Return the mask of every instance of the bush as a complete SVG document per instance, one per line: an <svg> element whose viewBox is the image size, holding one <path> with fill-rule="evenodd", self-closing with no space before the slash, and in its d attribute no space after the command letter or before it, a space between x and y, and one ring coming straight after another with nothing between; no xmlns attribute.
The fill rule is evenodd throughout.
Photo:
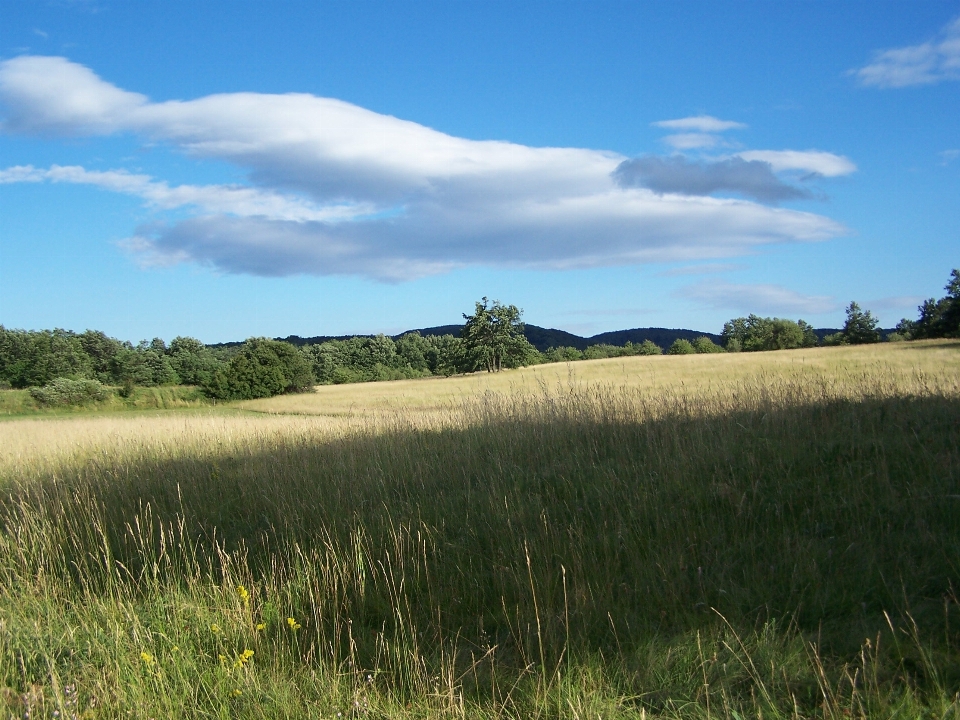
<svg viewBox="0 0 960 720"><path fill-rule="evenodd" d="M301 392L311 389L315 382L310 357L289 343L261 338L248 339L225 368L216 370L210 382L204 389L210 396L221 399L248 399L268 397L282 393Z"/></svg>
<svg viewBox="0 0 960 720"><path fill-rule="evenodd" d="M660 355L664 352L661 348L650 340L646 339L641 343L632 346L633 354L641 356ZM631 344L628 342L626 347L630 347Z"/></svg>
<svg viewBox="0 0 960 720"><path fill-rule="evenodd" d="M668 350L668 354L672 355L695 354L696 351L693 345L687 340L678 337L673 343Z"/></svg>
<svg viewBox="0 0 960 720"><path fill-rule="evenodd" d="M699 336L691 343L696 353L700 354L719 353L725 352L724 348L715 344L711 339L705 336Z"/></svg>
<svg viewBox="0 0 960 720"><path fill-rule="evenodd" d="M725 323L722 333L723 341L729 351L761 351L791 349L817 346L817 338L812 326L802 320L794 321L781 318L764 318L752 314L745 318L737 318ZM735 340L740 350L731 350Z"/></svg>
<svg viewBox="0 0 960 720"><path fill-rule="evenodd" d="M102 401L108 396L109 392L99 381L90 379L74 380L66 378L57 378L43 387L30 388L29 393L38 404L48 406L81 406L93 402Z"/></svg>

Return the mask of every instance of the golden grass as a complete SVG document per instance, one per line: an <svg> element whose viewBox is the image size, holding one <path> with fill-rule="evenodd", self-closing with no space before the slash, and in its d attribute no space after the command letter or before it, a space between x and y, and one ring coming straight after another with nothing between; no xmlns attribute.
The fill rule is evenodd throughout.
<svg viewBox="0 0 960 720"><path fill-rule="evenodd" d="M0 421L0 707L18 717L119 717L236 718L362 717L539 718L800 718L949 717L960 699L960 605L958 601L960 341L751 354L612 359L463 377L318 388L317 393L204 409Z"/></svg>
<svg viewBox="0 0 960 720"><path fill-rule="evenodd" d="M481 373L453 377L321 386L314 393L282 396L238 403L240 408L261 413L312 415L332 417L372 416L397 411L413 417L435 415L485 393L535 395L550 390L569 386L598 385L635 390L650 397L664 393L702 397L724 394L731 385L765 379L824 381L840 384L878 371L908 391L936 378L960 375L960 341L941 340L909 343L822 348L756 353L667 356L639 356L541 365L493 374Z"/></svg>
<svg viewBox="0 0 960 720"><path fill-rule="evenodd" d="M897 388L897 394L913 394L935 386L945 395L955 395L960 377L960 341L941 340L906 343L756 353L631 357L542 365L494 374L480 373L451 377L341 385L317 386L316 392L235 403L213 409L101 415L93 413L12 419L0 422L0 471L36 475L58 465L119 453L135 457L214 457L240 447L270 447L282 439L322 441L363 430L394 429L398 426L434 427L464 420L468 415L458 411L492 395L534 397L571 388L621 390L649 408L655 403L670 404L679 398L694 398L702 412L728 409L731 393L778 382L820 385L832 398L862 394L865 379Z"/></svg>

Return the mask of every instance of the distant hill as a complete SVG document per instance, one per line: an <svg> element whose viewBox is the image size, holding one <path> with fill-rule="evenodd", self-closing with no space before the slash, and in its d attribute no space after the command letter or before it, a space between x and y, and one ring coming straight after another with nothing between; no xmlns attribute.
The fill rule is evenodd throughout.
<svg viewBox="0 0 960 720"><path fill-rule="evenodd" d="M601 333L590 337L584 337L558 329L545 328L529 324L525 324L525 335L529 342L539 350L544 351L552 347L573 347L582 350L591 345L604 344L623 346L629 341L635 344L648 340L666 349L678 338L691 340L704 335L719 344L720 335L707 332L684 329L650 328L639 328ZM374 337L374 335L354 335L301 337L296 334L285 337L274 338L299 346L322 343L331 340L344 340L354 337ZM464 325L445 325L407 331L390 337L395 340L408 332L418 332L424 336L459 335ZM233 341L212 345L212 347L231 347L240 345L243 341Z"/></svg>
<svg viewBox="0 0 960 720"><path fill-rule="evenodd" d="M574 347L582 351L590 345L605 344L623 347L627 342L638 344L648 340L666 350L677 339L691 340L704 335L717 344L721 344L721 335L712 333L679 328L674 329L654 327L629 329L602 333L588 337L584 337L558 329L543 328L535 325L525 324L525 335L529 342L539 350L544 351L552 347ZM374 335L354 335L302 337L294 335L281 338L274 338L299 346L322 343L331 340L344 340L354 337L374 337ZM407 331L390 337L395 341L408 332L417 332L424 336L459 335L464 325L444 325ZM840 328L818 328L814 331L820 341L827 335L839 332ZM241 345L241 341L214 344L210 347L229 347ZM895 329L880 329L882 338Z"/></svg>

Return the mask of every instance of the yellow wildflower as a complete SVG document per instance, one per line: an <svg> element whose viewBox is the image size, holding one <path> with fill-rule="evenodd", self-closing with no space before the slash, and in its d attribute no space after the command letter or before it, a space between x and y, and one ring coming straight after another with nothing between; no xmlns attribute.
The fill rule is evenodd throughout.
<svg viewBox="0 0 960 720"><path fill-rule="evenodd" d="M249 602L249 593L243 584L239 584L236 588L237 593L242 603L246 606Z"/></svg>
<svg viewBox="0 0 960 720"><path fill-rule="evenodd" d="M298 630L301 626L299 623L297 623L293 617L287 617L286 621L290 629L294 631Z"/></svg>
<svg viewBox="0 0 960 720"><path fill-rule="evenodd" d="M258 623L257 622L256 629L258 631L264 631L266 627L266 624L262 622Z"/></svg>
<svg viewBox="0 0 960 720"><path fill-rule="evenodd" d="M242 691L238 688L235 688L230 694L234 697L238 697L242 695Z"/></svg>
<svg viewBox="0 0 960 720"><path fill-rule="evenodd" d="M154 662L154 657L150 653L143 651L140 655L142 661L147 665L152 665Z"/></svg>
<svg viewBox="0 0 960 720"><path fill-rule="evenodd" d="M213 633L218 633L222 630L221 629L218 624L211 624L210 628Z"/></svg>
<svg viewBox="0 0 960 720"><path fill-rule="evenodd" d="M249 649L245 649L242 653L239 654L235 662L235 666L241 668L245 666L250 660L254 656L254 651Z"/></svg>

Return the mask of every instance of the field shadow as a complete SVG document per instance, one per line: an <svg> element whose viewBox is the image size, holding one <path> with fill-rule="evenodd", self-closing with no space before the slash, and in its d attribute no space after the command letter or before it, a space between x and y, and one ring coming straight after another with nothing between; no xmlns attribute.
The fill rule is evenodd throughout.
<svg viewBox="0 0 960 720"><path fill-rule="evenodd" d="M138 458L106 465L98 460L10 493L0 501L0 521L7 536L38 549L22 553L23 572L42 562L88 592L107 592L113 582L135 588L184 583L186 577L242 581L283 597L319 635L349 618L360 650L375 654L377 634L407 632L437 646L455 636L467 663L494 647L514 665L556 662L566 654L611 657L640 653L653 637L731 624L744 629L778 621L818 636L823 648L854 653L866 635L886 626L883 613L911 612L924 634L943 637L945 611L954 613L960 571L960 400L942 397L895 397L784 406L773 402L710 416L682 403L658 419L628 420L602 402L587 405L544 400L512 414L495 410L460 429L373 432L323 443L279 438L270 450L242 448L215 457Z"/></svg>

